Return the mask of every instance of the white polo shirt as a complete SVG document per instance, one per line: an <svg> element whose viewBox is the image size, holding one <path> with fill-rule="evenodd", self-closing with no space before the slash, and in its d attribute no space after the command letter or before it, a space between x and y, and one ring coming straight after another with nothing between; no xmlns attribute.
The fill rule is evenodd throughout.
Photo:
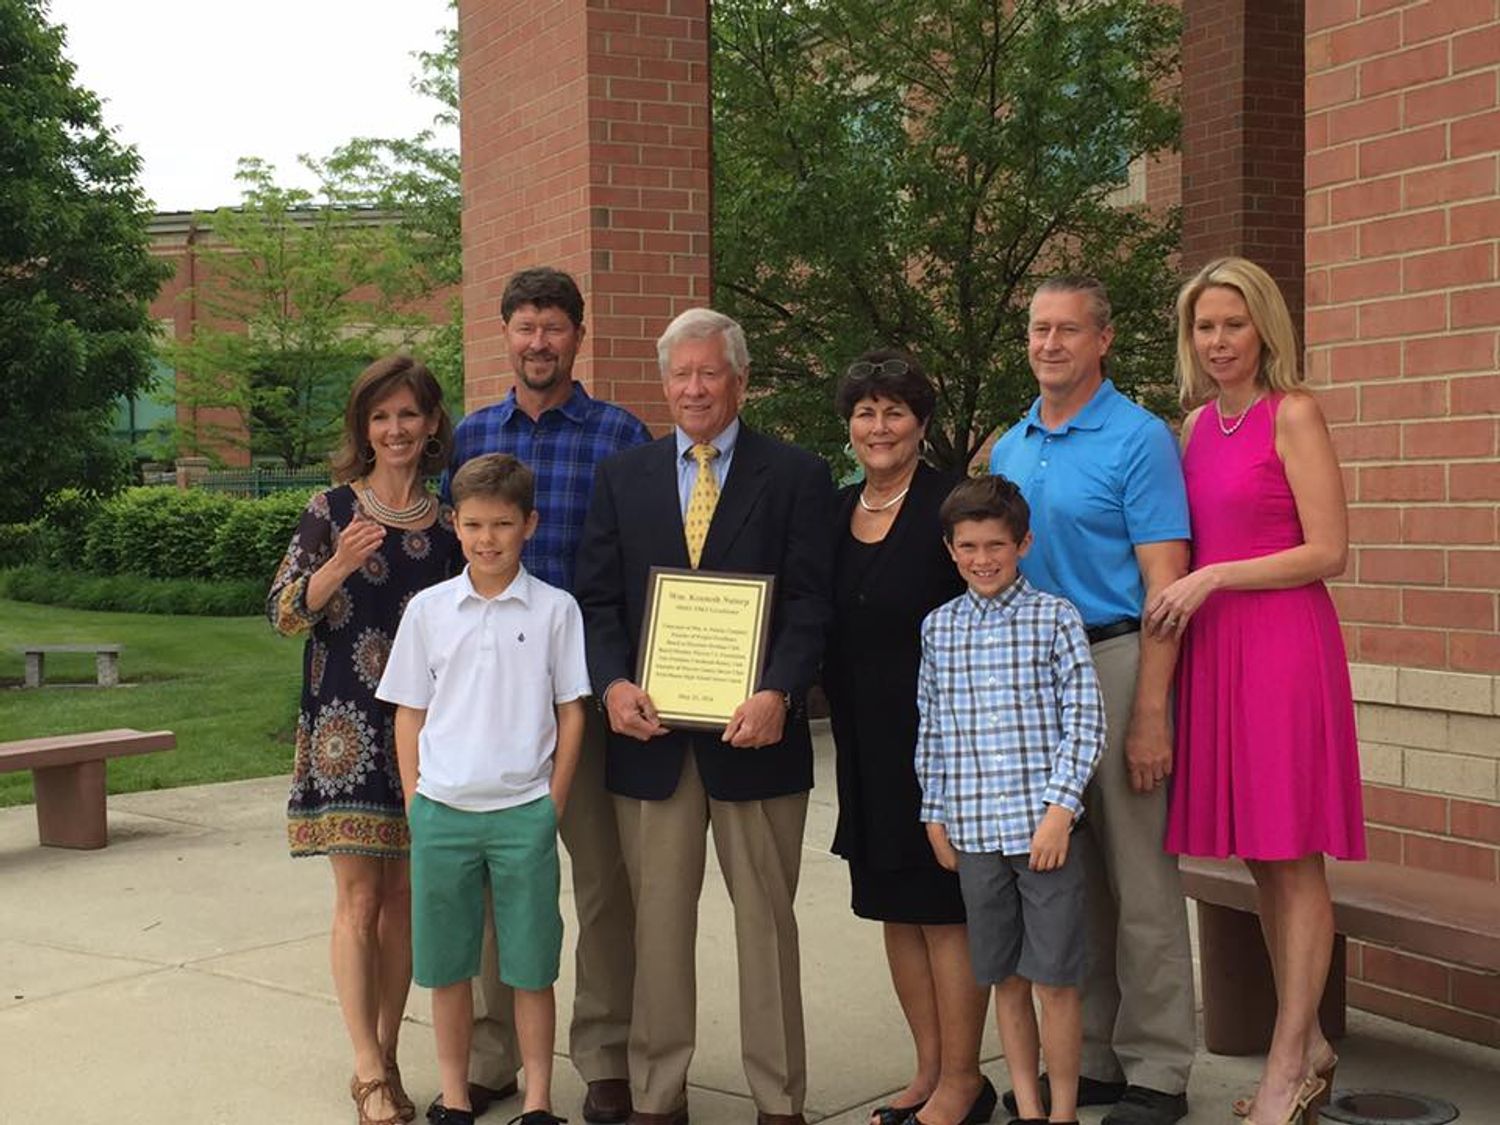
<svg viewBox="0 0 1500 1125"><path fill-rule="evenodd" d="M460 575L417 593L405 610L376 696L390 703L428 711L420 736L418 792L430 799L466 811L491 811L527 803L548 792L556 739L555 705L589 695L582 617L574 597L531 576L522 568L509 587L491 599L476 593L466 568Z"/></svg>

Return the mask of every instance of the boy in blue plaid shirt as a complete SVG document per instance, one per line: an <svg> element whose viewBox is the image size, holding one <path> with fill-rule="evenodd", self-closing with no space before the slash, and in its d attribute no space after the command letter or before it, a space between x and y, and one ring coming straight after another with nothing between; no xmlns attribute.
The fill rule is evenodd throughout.
<svg viewBox="0 0 1500 1125"><path fill-rule="evenodd" d="M1074 1121L1082 1039L1080 987L1084 971L1084 882L1069 839L1105 743L1104 706L1082 619L1071 603L1032 588L1019 573L1019 560L1031 547L1029 507L1015 484L1001 476L966 479L949 494L940 511L945 541L968 591L930 613L923 624L916 773L923 792L922 817L939 864L958 872L968 920L971 959L979 983L996 986L996 1018L1021 1115L1011 1123L1046 1123L1038 1077L1039 1032L1032 1004L1033 989L1042 1007L1041 1043L1048 1063L1052 1123Z"/></svg>

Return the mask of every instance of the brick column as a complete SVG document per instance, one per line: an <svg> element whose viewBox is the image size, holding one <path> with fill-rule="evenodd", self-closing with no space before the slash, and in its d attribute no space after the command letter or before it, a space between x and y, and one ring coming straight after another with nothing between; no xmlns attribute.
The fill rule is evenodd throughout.
<svg viewBox="0 0 1500 1125"><path fill-rule="evenodd" d="M707 0L459 0L466 400L470 409L501 397L511 382L498 304L507 277L517 269L544 263L575 275L586 297L588 337L574 374L594 393L627 406L659 430L664 418L653 341L673 315L710 300L709 216L710 167Z"/></svg>
<svg viewBox="0 0 1500 1125"><path fill-rule="evenodd" d="M1183 266L1193 270L1215 256L1237 253L1266 267L1282 288L1296 325L1301 323L1303 303L1303 0L1183 0L1183 137L1182 142Z"/></svg>

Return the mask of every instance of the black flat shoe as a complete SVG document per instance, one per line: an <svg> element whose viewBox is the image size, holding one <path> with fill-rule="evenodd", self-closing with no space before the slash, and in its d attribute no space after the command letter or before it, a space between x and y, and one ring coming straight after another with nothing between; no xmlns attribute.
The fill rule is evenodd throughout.
<svg viewBox="0 0 1500 1125"><path fill-rule="evenodd" d="M988 1077L982 1079L982 1087L962 1121L962 1125L987 1125L994 1113L998 1102L997 1091Z"/></svg>
<svg viewBox="0 0 1500 1125"><path fill-rule="evenodd" d="M926 1099L912 1106L899 1106L885 1105L874 1107L869 1116L880 1125L902 1125L914 1117L926 1104Z"/></svg>
<svg viewBox="0 0 1500 1125"><path fill-rule="evenodd" d="M1077 1103L1079 1107L1113 1105L1121 1099L1127 1090L1126 1082L1111 1082L1094 1079L1087 1076L1080 1076L1078 1083L1078 1094ZM1044 1073L1040 1078L1040 1094L1044 1112L1050 1112L1051 1105L1049 1077ZM1013 1114L1018 1112L1014 1091L1008 1089L1003 1098L1003 1103L1007 1111Z"/></svg>

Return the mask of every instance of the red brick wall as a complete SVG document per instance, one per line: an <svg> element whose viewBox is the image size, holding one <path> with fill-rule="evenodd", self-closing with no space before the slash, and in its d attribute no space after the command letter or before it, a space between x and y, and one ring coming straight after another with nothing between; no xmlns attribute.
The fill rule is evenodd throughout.
<svg viewBox="0 0 1500 1125"><path fill-rule="evenodd" d="M1500 135L1500 13L1494 0L1447 0L1425 3L1325 0L1307 8L1307 360L1310 380L1319 385L1346 473L1351 518L1351 566L1335 591L1353 661L1493 674L1500 671L1496 578L1500 571L1496 518L1500 491L1496 413L1500 408L1500 375L1496 371L1500 300L1496 256L1500 227L1496 137Z"/></svg>
<svg viewBox="0 0 1500 1125"><path fill-rule="evenodd" d="M467 401L470 408L502 397L510 383L510 370L499 317L499 301L507 276L525 266L549 263L576 276L588 302L586 342L575 374L594 393L628 406L658 429L665 420L653 342L674 315L709 300L709 187L707 0L460 0L465 343Z"/></svg>
<svg viewBox="0 0 1500 1125"><path fill-rule="evenodd" d="M1500 672L1497 528L1500 286L1497 282L1497 242L1500 238L1500 6L1492 0L1324 0L1306 7L1306 338L1309 379L1319 386L1345 471L1350 506L1351 564L1334 591L1353 662L1491 675ZM1440 787L1493 795L1493 719L1427 710L1402 714L1393 706L1363 706L1362 738L1374 738L1375 721L1409 724L1408 748L1391 784L1367 784L1365 792L1370 858L1494 881L1500 878L1500 809L1491 801L1414 790ZM1351 941L1349 996L1360 1007L1492 1045L1500 1045L1500 977ZM1367 777L1384 771L1390 750L1368 746ZM1450 772L1438 779L1411 776L1418 756Z"/></svg>

